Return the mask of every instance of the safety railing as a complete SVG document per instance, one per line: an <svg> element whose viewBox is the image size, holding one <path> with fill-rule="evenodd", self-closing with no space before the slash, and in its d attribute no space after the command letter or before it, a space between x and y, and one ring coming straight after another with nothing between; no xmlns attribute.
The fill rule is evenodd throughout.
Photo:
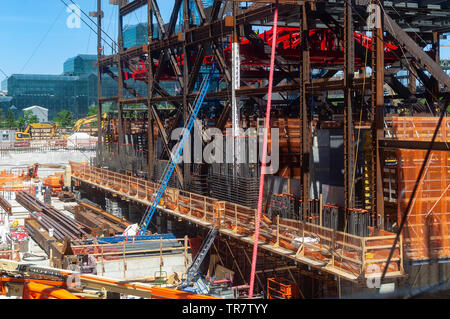
<svg viewBox="0 0 450 319"><path fill-rule="evenodd" d="M183 238L178 238L172 239L162 238L154 240L145 240L134 242L131 240L113 244L102 244L80 245L72 245L72 250L75 255L84 255L92 257L95 259L96 263L101 265L102 273L105 273L105 263L113 261L123 264L124 274L126 278L127 260L131 258L139 258L143 257L148 258L160 258L160 265L164 265L164 259L183 256L184 260L184 265L187 267L190 263L192 258L190 252L187 235ZM133 248L133 245L129 245L137 242L141 249L138 247ZM146 245L159 247L157 248L142 248Z"/></svg>
<svg viewBox="0 0 450 319"><path fill-rule="evenodd" d="M401 140L416 140L427 141L431 140L439 118L437 117L415 117L393 117L386 119L386 138L389 138ZM450 141L450 118L446 117L443 121L437 135L436 140L438 142L446 142Z"/></svg>
<svg viewBox="0 0 450 319"><path fill-rule="evenodd" d="M329 270L342 271L357 277L364 275L369 264L376 264L382 269L394 241L395 235L388 235L368 237L361 237L303 221L279 218L271 220L264 216L262 222L259 240L268 244L279 254L292 255L305 261L312 260ZM168 187L159 205L173 212L182 214L194 222L199 223L208 222L223 231L230 231L238 237L253 237L255 226L256 210L241 205L223 201L197 194ZM106 170L89 166L87 164L71 162L73 177L107 187L121 194L134 198L138 198L148 203L152 203L153 195L158 188L158 184ZM402 261L401 244L396 244L393 261L387 273L402 271ZM277 252L276 248L283 248Z"/></svg>

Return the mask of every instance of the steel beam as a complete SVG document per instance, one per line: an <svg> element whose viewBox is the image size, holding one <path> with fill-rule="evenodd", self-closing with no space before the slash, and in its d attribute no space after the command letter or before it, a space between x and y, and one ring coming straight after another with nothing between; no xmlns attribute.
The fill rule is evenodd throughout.
<svg viewBox="0 0 450 319"><path fill-rule="evenodd" d="M430 142L426 141L410 140L399 140L383 139L379 139L379 145L381 148L393 150L401 149L416 150L426 150L430 149ZM450 147L448 143L444 142L434 142L431 149L434 151L450 151Z"/></svg>
<svg viewBox="0 0 450 319"><path fill-rule="evenodd" d="M390 33L401 45L405 47L410 54L415 57L416 61L432 75L436 80L444 85L445 90L450 90L450 77L442 70L441 66L437 63L427 54L423 50L385 11L383 14L385 20L385 24L386 31Z"/></svg>
<svg viewBox="0 0 450 319"><path fill-rule="evenodd" d="M354 201L355 195L353 191L354 183L353 184L354 176L355 162L354 149L354 135L352 113L353 115L353 96L352 83L355 69L354 64L354 33L351 2L347 2L345 6L344 17L344 101L344 189L345 203L344 207L346 212L350 208L354 208Z"/></svg>
<svg viewBox="0 0 450 319"><path fill-rule="evenodd" d="M102 167L103 159L103 142L104 140L102 126L102 116L103 112L102 103L102 67L101 62L103 53L101 31L102 33L102 11L101 0L97 0L97 105L97 125L98 129L97 130L98 144L101 147L97 147L96 155L97 163Z"/></svg>
<svg viewBox="0 0 450 319"><path fill-rule="evenodd" d="M301 13L302 11L301 20L302 25L301 32L301 51L302 49L300 72L299 76L300 82L300 120L301 150L301 195L300 197L303 203L302 208L302 213L303 217L308 216L308 205L305 205L310 198L310 190L311 186L310 181L310 156L311 149L309 111L307 93L307 86L310 80L310 57L308 47L308 41L309 27L308 22L309 4L305 2L301 6Z"/></svg>

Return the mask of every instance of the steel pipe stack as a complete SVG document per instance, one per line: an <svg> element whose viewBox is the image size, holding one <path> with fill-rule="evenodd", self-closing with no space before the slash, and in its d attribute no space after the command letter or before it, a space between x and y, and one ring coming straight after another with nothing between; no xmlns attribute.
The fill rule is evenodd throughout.
<svg viewBox="0 0 450 319"><path fill-rule="evenodd" d="M19 191L16 195L16 199L18 203L31 212L32 217L44 228L49 232L52 228L55 239L61 240L65 237L68 237L72 239L79 239L87 237L88 235L84 230L86 227L80 223L75 221L52 207L44 204L36 198L25 192Z"/></svg>

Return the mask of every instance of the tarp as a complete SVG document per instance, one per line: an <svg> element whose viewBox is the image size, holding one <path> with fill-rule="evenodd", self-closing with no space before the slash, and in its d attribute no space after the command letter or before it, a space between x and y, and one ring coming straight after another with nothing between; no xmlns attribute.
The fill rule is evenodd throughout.
<svg viewBox="0 0 450 319"><path fill-rule="evenodd" d="M67 145L70 146L75 146L93 143L96 143L98 139L97 137L93 137L86 133L82 132L78 132L73 134L67 138Z"/></svg>

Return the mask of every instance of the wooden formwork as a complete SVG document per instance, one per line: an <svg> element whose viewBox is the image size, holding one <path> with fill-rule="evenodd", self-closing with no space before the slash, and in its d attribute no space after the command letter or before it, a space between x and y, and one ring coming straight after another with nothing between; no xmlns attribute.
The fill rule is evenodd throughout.
<svg viewBox="0 0 450 319"><path fill-rule="evenodd" d="M399 149L397 151L398 217L400 222L410 200L414 187L418 183L416 195L412 202L403 234L406 255L410 259L417 260L435 258L450 258L449 224L450 220L450 196L449 187L450 183L449 164L450 153L446 151L432 151L426 166L421 180L417 181L426 154L426 150L409 150ZM433 135L438 119L434 117L393 117L392 123L394 138L401 140L430 141ZM436 138L436 142L448 142L450 138L450 118L444 118Z"/></svg>

